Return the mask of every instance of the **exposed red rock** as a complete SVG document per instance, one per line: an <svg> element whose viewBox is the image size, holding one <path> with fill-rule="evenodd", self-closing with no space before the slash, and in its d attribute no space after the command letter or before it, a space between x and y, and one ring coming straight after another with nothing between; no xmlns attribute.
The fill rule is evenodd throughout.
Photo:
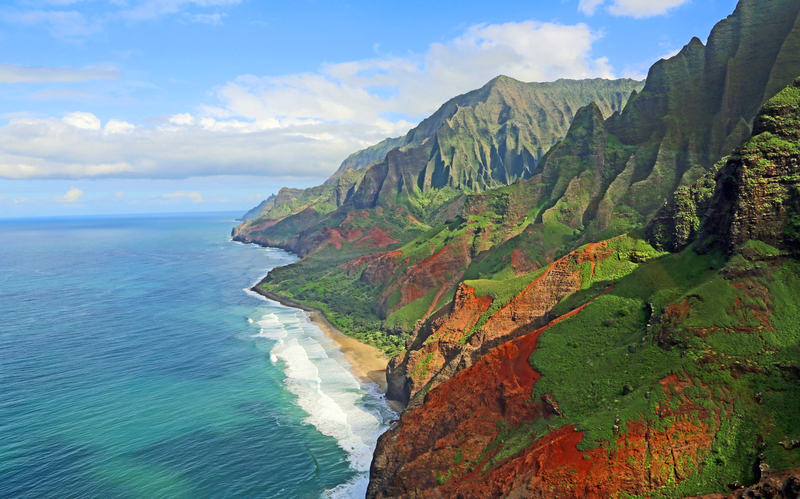
<svg viewBox="0 0 800 499"><path fill-rule="evenodd" d="M360 281L373 285L386 281L393 273L396 266L396 262L403 252L400 251L391 251L367 255L351 260L340 267L349 275L361 272Z"/></svg>
<svg viewBox="0 0 800 499"><path fill-rule="evenodd" d="M674 375L660 382L667 392L680 399L676 410L665 404L659 406L657 419L671 418L673 423L664 427L652 421L629 421L613 446L605 446L585 451L577 449L584 435L568 425L552 431L509 458L485 469L497 450L486 449L500 434L501 427L514 428L540 418L551 419L554 426L558 426L558 403L548 396L531 401L531 392L540 375L531 366L528 359L535 350L539 337L551 324L492 349L473 365L431 391L422 406L406 412L396 426L381 437L372 466L368 498L413 497L457 497L606 498L619 491L637 495L649 493L668 483L684 480L708 453L715 434L706 421L711 416L717 421L723 416L693 402L682 395L683 389L691 385L690 380ZM581 307L558 319L554 323L581 313Z"/></svg>
<svg viewBox="0 0 800 499"><path fill-rule="evenodd" d="M470 366L489 350L545 324L548 320L548 314L559 301L580 288L583 281L576 265L587 262L595 263L610 256L612 252L607 242L589 245L562 258L553 264L524 290L492 315L481 328L469 335L483 313L476 314L475 310L489 310L485 298L477 298L472 294L464 293L465 287L460 287L461 299L455 301L449 314L445 317L432 320L413 337L405 359L393 359L388 368L389 396L405 402L410 402L424 389L429 390L450 378L462 369ZM423 268L437 268L426 261L421 262ZM431 257L438 257L444 250ZM417 265L408 268L421 268Z"/></svg>
<svg viewBox="0 0 800 499"><path fill-rule="evenodd" d="M383 248L390 245L399 243L399 241L393 238L386 232L382 229L378 227L373 227L361 238L353 245L356 246L367 245L367 248L372 249Z"/></svg>
<svg viewBox="0 0 800 499"><path fill-rule="evenodd" d="M385 310L387 315L426 295L433 290L441 289L443 285L448 285L446 289L451 289L461 278L470 261L469 237L462 237L456 239L435 253L421 261L407 267L395 282L383 292L379 301L379 307ZM388 307L388 300L399 287L401 300L392 307Z"/></svg>
<svg viewBox="0 0 800 499"><path fill-rule="evenodd" d="M528 274L537 270L541 267L538 262L531 260L527 253L520 248L516 248L511 254L512 264L512 268L516 276Z"/></svg>

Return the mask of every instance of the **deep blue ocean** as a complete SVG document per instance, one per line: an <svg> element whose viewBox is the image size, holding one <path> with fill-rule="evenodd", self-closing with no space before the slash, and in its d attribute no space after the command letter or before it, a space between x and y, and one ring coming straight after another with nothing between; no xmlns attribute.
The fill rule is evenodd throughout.
<svg viewBox="0 0 800 499"><path fill-rule="evenodd" d="M246 291L273 267L291 263L296 257L282 251L231 242L229 236L236 214L196 214L188 215L96 217L0 220L0 498L278 498L363 497L371 454L377 438L393 417L374 385L363 385L351 375L343 355L303 312L267 301Z"/></svg>

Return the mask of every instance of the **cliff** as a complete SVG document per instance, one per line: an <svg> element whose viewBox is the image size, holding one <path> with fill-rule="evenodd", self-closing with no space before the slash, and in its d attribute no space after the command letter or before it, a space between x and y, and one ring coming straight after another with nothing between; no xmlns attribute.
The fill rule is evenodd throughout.
<svg viewBox="0 0 800 499"><path fill-rule="evenodd" d="M800 265L796 258L796 170L799 159L800 80L776 95L757 113L752 136L665 210L688 211L698 218L694 233L657 215L646 232L694 244L675 253L661 253L635 233L582 247L551 264L523 291L486 317L482 325L524 323L512 338L432 384L433 376L394 428L381 437L373 462L368 497L547 497L602 498L622 495L629 497L796 497L800 489L800 328ZM426 381L420 366L437 367L437 355L453 350L447 343L469 331L495 304L462 283L451 314L431 321L432 341L424 340L420 350L409 349L407 366L410 382ZM543 317L533 302L543 300L544 291L531 292L544 276L561 273L548 290L556 303Z"/></svg>
<svg viewBox="0 0 800 499"><path fill-rule="evenodd" d="M293 241L285 241L287 231L282 225L318 232L324 227L336 227L343 218L340 214L354 210L396 207L424 223L441 222L459 213L465 192L477 192L505 185L529 176L546 150L564 136L576 111L590 102L595 102L606 116L621 110L632 92L642 88L642 83L631 80L563 80L545 83L525 83L501 76L479 89L452 99L402 138L389 139L350 156L323 186L302 190L283 189L274 201L267 201L259 217L245 222L235 229L233 235L237 240L290 247L295 253L304 254L311 248ZM302 212L313 208L316 217L311 218ZM324 217L334 210L340 211L329 219Z"/></svg>
<svg viewBox="0 0 800 499"><path fill-rule="evenodd" d="M468 196L459 224L435 232L434 238L424 235L405 247L436 248L438 260L397 261L398 271L385 283L376 311L387 314L390 327L397 324L392 315L405 311L404 330L412 332L435 330L436 312L451 310L451 301L465 281L475 279L517 283L582 244L602 241L647 226L652 244L675 252L686 247L699 233L701 215L712 203L722 209L708 218L705 240L730 237L711 231L731 227L739 234L741 221L750 219L749 228L757 227L758 237L775 245L783 236L784 226L795 224L794 170L780 154L792 154L791 138L779 135L794 119L789 88L768 104L757 120L756 116L766 100L793 81L786 75L800 72L800 60L795 57L800 28L796 27L800 1L758 2L742 0L734 13L713 28L706 47L695 38L677 56L654 64L643 90L632 96L622 113L605 119L602 110L592 104L578 111L565 137L545 154L531 177L501 189ZM405 358L391 362L389 376L394 382L392 395L404 399L430 384L432 371L414 367L420 362L437 366L436 384L472 363L460 360L462 351L484 352L496 344L490 340L485 346L411 342ZM747 143L757 148L759 141L770 141L772 166L766 172L719 161L750 133L751 125L758 134ZM762 186L737 206L729 202L735 186L752 182L743 172L759 176ZM439 273L441 255L455 255L458 273L449 268ZM496 309L508 303L515 293L504 293L492 303ZM717 173L729 179L721 194L715 194ZM764 162L765 158L746 159L749 151L742 149L735 162ZM737 235L730 248L757 235L752 231ZM400 296L393 309L386 297ZM765 202L774 208L770 214L760 208ZM713 201L712 196L728 195L727 200ZM772 108L786 101L780 112ZM763 231L772 231L773 237L767 239Z"/></svg>

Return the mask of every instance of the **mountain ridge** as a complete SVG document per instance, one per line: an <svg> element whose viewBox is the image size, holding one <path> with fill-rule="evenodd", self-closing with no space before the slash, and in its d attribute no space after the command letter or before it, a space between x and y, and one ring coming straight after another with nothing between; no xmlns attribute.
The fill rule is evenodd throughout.
<svg viewBox="0 0 800 499"><path fill-rule="evenodd" d="M800 493L800 439L797 435L800 410L800 333L796 321L800 275L796 254L799 228L792 210L800 200L797 190L800 162L800 78L769 101L756 118L753 136L743 142L713 174L714 194L697 215L701 219L696 240L708 245L702 255L689 246L674 254L657 251L638 233L583 246L549 267L572 283L565 299L560 297L551 317L488 352L424 394L424 402L409 406L394 429L381 436L372 466L368 498L408 497L413 494L452 497L537 497L600 498L623 494L629 497L683 497L688 496L790 498ZM486 310L474 290L464 288L450 320L476 319L471 309ZM515 305L512 300L503 320L510 324L530 308L530 300ZM730 209L737 223L718 224L720 209ZM540 295L529 287L515 299ZM434 370L438 360L435 351L425 366ZM444 334L463 334L464 327L449 327ZM735 191L730 191L730 177L739 175ZM764 203L751 201L760 195L771 196Z"/></svg>
<svg viewBox="0 0 800 499"><path fill-rule="evenodd" d="M641 83L630 80L561 80L545 83L525 83L500 75L481 88L453 98L401 138L387 139L376 145L351 155L324 185L295 193L290 215L321 204L325 213L353 199L358 209L375 206L381 198L406 204L419 219L455 201L460 190L479 191L505 184L528 175L548 147L565 134L575 110L594 99L608 116L622 107L632 91L641 88ZM319 202L317 194L320 188L337 186L347 170L356 180L343 188L335 187L345 195ZM261 216L263 220L277 220L287 215L286 210L277 203L278 210L268 206ZM361 182L368 175L368 188L361 188ZM507 104L519 100L525 101L525 106ZM385 150L384 159L374 159ZM395 162L386 162L390 152ZM248 227L242 226L236 232L246 231ZM389 179L386 189L380 188Z"/></svg>

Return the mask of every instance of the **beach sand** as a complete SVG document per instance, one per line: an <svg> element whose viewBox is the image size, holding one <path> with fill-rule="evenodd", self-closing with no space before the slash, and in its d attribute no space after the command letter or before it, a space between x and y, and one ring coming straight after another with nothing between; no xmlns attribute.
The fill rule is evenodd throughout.
<svg viewBox="0 0 800 499"><path fill-rule="evenodd" d="M316 310L307 312L310 320L317 324L324 333L331 338L342 351L346 359L351 366L351 373L363 382L375 382L385 395L387 391L386 371L389 359L385 355L383 351L375 347L361 342L340 332L336 327L331 324L323 314ZM399 414L403 412L406 406L397 400L385 399L392 410Z"/></svg>
<svg viewBox="0 0 800 499"><path fill-rule="evenodd" d="M387 391L386 371L389 360L382 350L345 335L334 326L321 311L297 302L266 291L256 285L251 290L269 299L291 307L298 308L307 312L309 319L317 325L327 336L331 338L342 351L346 360L351 366L351 373L363 382L374 382L385 395ZM388 403L395 412L402 413L405 407L401 402L387 399Z"/></svg>
<svg viewBox="0 0 800 499"><path fill-rule="evenodd" d="M377 384L383 393L387 392L386 370L389 360L380 349L363 343L342 333L337 329L320 313L316 311L308 311L309 317L322 331L334 341L344 354L345 358L352 367L351 371L355 376L363 381L371 381Z"/></svg>

